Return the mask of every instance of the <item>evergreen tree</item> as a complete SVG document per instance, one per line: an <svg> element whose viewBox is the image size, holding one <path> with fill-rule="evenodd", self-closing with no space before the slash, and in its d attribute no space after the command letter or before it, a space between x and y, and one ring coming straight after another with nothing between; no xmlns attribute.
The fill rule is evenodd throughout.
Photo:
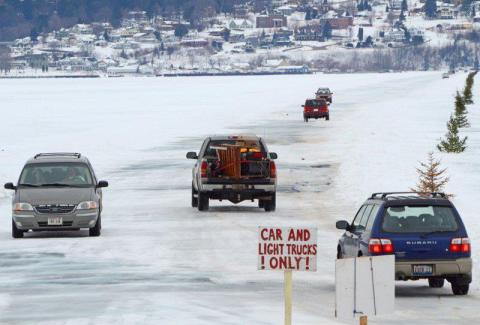
<svg viewBox="0 0 480 325"><path fill-rule="evenodd" d="M437 145L438 150L442 152L453 153L460 153L466 150L466 141L469 137L460 138L458 132L458 126L456 120L452 114L448 123L447 122L447 127L448 131L445 136L446 138L445 140L441 139L441 143Z"/></svg>
<svg viewBox="0 0 480 325"><path fill-rule="evenodd" d="M407 0L403 0L401 6L401 10L404 11L408 11L408 7Z"/></svg>
<svg viewBox="0 0 480 325"><path fill-rule="evenodd" d="M456 124L458 128L462 128L469 127L468 119L467 117L467 113L468 113L465 106L465 100L459 92L457 91L455 98L455 116Z"/></svg>
<svg viewBox="0 0 480 325"><path fill-rule="evenodd" d="M420 167L416 168L417 173L419 178L418 182L415 188L411 188L410 190L417 193L440 193L444 192L444 186L449 182L449 177L445 175L446 169L439 168L441 164L440 160L435 159L433 152L429 152L427 162L420 162Z"/></svg>
<svg viewBox="0 0 480 325"><path fill-rule="evenodd" d="M474 81L475 72L470 72L466 80L466 84L463 93L464 103L467 105L473 104L472 91L472 89Z"/></svg>
<svg viewBox="0 0 480 325"><path fill-rule="evenodd" d="M386 12L389 12L390 10L388 4L386 6Z"/></svg>
<svg viewBox="0 0 480 325"><path fill-rule="evenodd" d="M306 10L305 20L310 20L312 19L311 14L311 10L312 9L308 8Z"/></svg>
<svg viewBox="0 0 480 325"><path fill-rule="evenodd" d="M437 15L437 9L436 0L426 0L425 5L425 13L428 18L435 18Z"/></svg>
<svg viewBox="0 0 480 325"><path fill-rule="evenodd" d="M38 39L39 34L36 28L32 28L30 34L30 38L32 42L36 42Z"/></svg>
<svg viewBox="0 0 480 325"><path fill-rule="evenodd" d="M463 0L461 7L462 11L464 11L467 15L471 13L472 3L474 1L470 0Z"/></svg>
<svg viewBox="0 0 480 325"><path fill-rule="evenodd" d="M330 39L332 36L332 28L329 22L328 21L324 24L323 29L323 37L326 39Z"/></svg>
<svg viewBox="0 0 480 325"><path fill-rule="evenodd" d="M478 58L478 54L477 56L476 54L474 64L474 68L477 72L478 71L480 67L480 63Z"/></svg>
<svg viewBox="0 0 480 325"><path fill-rule="evenodd" d="M363 0L357 3L357 9L358 11L362 11L365 10L365 6Z"/></svg>
<svg viewBox="0 0 480 325"><path fill-rule="evenodd" d="M174 35L179 38L183 38L184 36L188 34L188 30L187 26L183 25L184 24L180 24L176 26L174 31Z"/></svg>
<svg viewBox="0 0 480 325"><path fill-rule="evenodd" d="M360 42L363 41L363 29L361 26L358 31L357 37Z"/></svg>
<svg viewBox="0 0 480 325"><path fill-rule="evenodd" d="M107 30L105 30L103 35L104 39L106 42L110 42L110 37Z"/></svg>
<svg viewBox="0 0 480 325"><path fill-rule="evenodd" d="M402 10L399 17L399 20L402 22L406 20L406 18L403 10Z"/></svg>

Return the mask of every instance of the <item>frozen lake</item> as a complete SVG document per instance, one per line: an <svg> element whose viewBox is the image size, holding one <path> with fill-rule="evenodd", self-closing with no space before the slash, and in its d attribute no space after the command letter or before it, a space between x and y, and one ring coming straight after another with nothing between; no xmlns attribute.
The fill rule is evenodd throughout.
<svg viewBox="0 0 480 325"><path fill-rule="evenodd" d="M359 206L372 192L405 190L416 184L415 168L445 133L447 120L453 109L454 92L463 88L466 74L461 73L444 80L439 72L423 73L237 77L0 80L0 182L16 181L26 160L38 152L77 151L89 157L99 178L109 181L110 187L104 190L103 232L100 238L88 238L88 232L34 233L21 240L12 240L10 233L10 192L0 189L0 319L0 323L71 324L147 323L152 324L278 324L283 321L282 272L257 271L257 226L262 225L291 226L304 225L318 227L319 252L317 273L294 273L294 324L334 324L334 265L337 241L342 233L334 228L335 220L352 219ZM467 152L457 156L439 155L451 178L447 190L456 194L454 201L462 215L472 241L474 264L474 279L468 296L454 298L448 285L441 289L429 289L426 281L396 283L396 314L370 320L374 324L471 324L477 321L480 290L476 276L479 270L480 226L478 222L480 178L480 83L477 77L474 92L475 105L469 106L472 127L465 132L469 137ZM214 202L209 212L201 213L190 207L191 162L184 158L187 151L198 151L205 135L246 132L266 137L270 150L278 153L279 188L276 213L265 213L249 202L236 205ZM320 86L329 86L335 92L330 121L303 122L300 105Z"/></svg>

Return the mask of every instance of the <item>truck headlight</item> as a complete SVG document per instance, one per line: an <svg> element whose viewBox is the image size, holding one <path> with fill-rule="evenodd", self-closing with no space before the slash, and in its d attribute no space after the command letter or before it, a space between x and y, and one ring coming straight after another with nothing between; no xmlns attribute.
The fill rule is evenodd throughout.
<svg viewBox="0 0 480 325"><path fill-rule="evenodd" d="M92 209L96 209L98 206L97 202L93 201L86 201L79 203L77 207L78 210L85 210Z"/></svg>
<svg viewBox="0 0 480 325"><path fill-rule="evenodd" d="M33 211L33 208L31 204L27 203L16 203L14 204L13 205L13 210L14 212L29 211Z"/></svg>

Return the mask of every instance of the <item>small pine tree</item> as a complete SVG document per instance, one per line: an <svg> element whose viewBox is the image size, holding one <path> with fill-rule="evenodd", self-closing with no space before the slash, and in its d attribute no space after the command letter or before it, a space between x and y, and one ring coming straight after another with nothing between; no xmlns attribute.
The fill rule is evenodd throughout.
<svg viewBox="0 0 480 325"><path fill-rule="evenodd" d="M456 124L458 128L462 128L469 127L469 124L467 116L467 112L465 104L465 101L461 94L457 91L457 93L455 97L455 118Z"/></svg>
<svg viewBox="0 0 480 325"><path fill-rule="evenodd" d="M404 20L405 22L406 18L403 10L402 10L399 17L399 21L403 22Z"/></svg>
<svg viewBox="0 0 480 325"><path fill-rule="evenodd" d="M403 0L401 4L401 10L404 11L408 11L408 7L407 0Z"/></svg>
<svg viewBox="0 0 480 325"><path fill-rule="evenodd" d="M446 169L440 169L441 161L436 159L433 152L429 152L427 162L420 162L420 167L416 168L417 173L419 178L418 182L415 188L411 188L410 190L417 193L439 193L444 192L444 187L448 183L449 177L445 175Z"/></svg>
<svg viewBox="0 0 480 325"><path fill-rule="evenodd" d="M441 139L441 143L437 145L438 150L442 152L453 153L460 153L466 150L466 141L468 137L461 139L458 133L458 126L456 120L452 114L447 125L448 132L446 133L445 140Z"/></svg>
<svg viewBox="0 0 480 325"><path fill-rule="evenodd" d="M466 84L463 93L464 101L466 105L468 105L473 104L473 100L472 89L474 81L475 72L470 72L466 80Z"/></svg>
<svg viewBox="0 0 480 325"><path fill-rule="evenodd" d="M429 18L435 18L437 15L437 9L436 0L426 0L424 8L426 16Z"/></svg>

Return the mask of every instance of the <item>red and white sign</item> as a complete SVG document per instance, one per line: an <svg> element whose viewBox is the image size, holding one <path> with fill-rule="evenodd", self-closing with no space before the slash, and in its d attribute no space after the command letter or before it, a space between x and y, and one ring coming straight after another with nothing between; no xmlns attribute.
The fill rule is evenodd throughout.
<svg viewBox="0 0 480 325"><path fill-rule="evenodd" d="M258 270L283 270L306 271L316 271L317 243L317 228L290 228L264 227L260 226L259 231L258 258Z"/></svg>

